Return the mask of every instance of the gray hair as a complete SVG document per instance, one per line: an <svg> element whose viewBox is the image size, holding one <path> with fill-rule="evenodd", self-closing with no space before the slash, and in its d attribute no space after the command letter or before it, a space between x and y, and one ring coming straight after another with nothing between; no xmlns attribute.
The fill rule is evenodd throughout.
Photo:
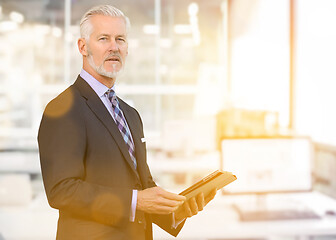
<svg viewBox="0 0 336 240"><path fill-rule="evenodd" d="M126 30L127 34L130 28L130 22L128 17L124 15L122 11L117 8L110 5L100 5L92 8L85 13L82 18L80 22L80 33L81 37L86 39L88 40L92 32L93 31L91 21L90 23L90 18L95 15L101 15L115 17L121 17L125 20L126 26Z"/></svg>

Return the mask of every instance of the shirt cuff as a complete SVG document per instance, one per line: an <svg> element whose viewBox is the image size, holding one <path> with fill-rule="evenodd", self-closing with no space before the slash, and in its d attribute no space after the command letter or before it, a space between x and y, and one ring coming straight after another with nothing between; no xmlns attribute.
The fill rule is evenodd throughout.
<svg viewBox="0 0 336 240"><path fill-rule="evenodd" d="M185 218L181 220L178 222L175 221L175 214L173 211L172 216L172 228L176 229L185 219Z"/></svg>
<svg viewBox="0 0 336 240"><path fill-rule="evenodd" d="M135 221L136 210L137 200L137 195L138 191L137 190L133 190L132 197L131 211L130 214L130 221L133 222Z"/></svg>

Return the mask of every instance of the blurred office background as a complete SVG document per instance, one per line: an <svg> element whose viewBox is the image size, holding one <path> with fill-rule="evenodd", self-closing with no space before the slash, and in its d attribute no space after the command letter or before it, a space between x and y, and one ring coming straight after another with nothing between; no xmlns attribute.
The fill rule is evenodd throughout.
<svg viewBox="0 0 336 240"><path fill-rule="evenodd" d="M121 9L130 18L132 26L129 37L129 53L124 74L118 79L117 90L120 96L139 111L143 119L148 151L148 162L157 184L176 193L218 168L236 173L239 180L226 191L220 192L206 210L187 222L178 239L336 239L336 112L334 108L336 83L336 1L332 0L132 0L0 0L0 240L47 240L55 238L57 212L48 206L44 193L40 170L36 136L45 105L75 80L81 69L82 60L77 48L80 17L91 7L98 4L111 4ZM313 211L299 216L256 219L242 214L246 205L265 209L266 202L274 200L277 204L290 199L291 210L299 210L303 207ZM171 239L168 235L155 228L155 239Z"/></svg>

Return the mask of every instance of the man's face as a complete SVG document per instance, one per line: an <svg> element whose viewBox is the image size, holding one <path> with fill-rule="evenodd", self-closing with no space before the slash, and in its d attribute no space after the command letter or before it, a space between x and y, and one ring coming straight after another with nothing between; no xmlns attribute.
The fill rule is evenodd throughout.
<svg viewBox="0 0 336 240"><path fill-rule="evenodd" d="M87 44L88 57L88 61L90 65L94 70L94 71L100 75L111 78L116 78L117 74L123 69L126 57L128 53L128 49L126 28L126 24L123 18L119 17L115 17L100 15L96 15L91 17L92 31L90 38Z"/></svg>

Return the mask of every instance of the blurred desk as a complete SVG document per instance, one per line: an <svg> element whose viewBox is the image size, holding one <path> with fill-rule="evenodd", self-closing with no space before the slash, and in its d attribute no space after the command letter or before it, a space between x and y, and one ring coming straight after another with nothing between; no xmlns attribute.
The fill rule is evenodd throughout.
<svg viewBox="0 0 336 240"><path fill-rule="evenodd" d="M309 207L322 217L320 220L300 220L280 221L258 222L241 222L237 213L232 207L234 203L247 201L252 198L248 196L223 196L219 193L213 201L201 212L198 215L188 219L179 235L175 238L154 225L154 240L160 240L175 239L181 240L230 239L264 239L276 237L278 240L282 237L295 237L298 239L307 239L312 236L324 236L331 235L336 236L336 216L328 216L325 214L327 210L336 212L336 200L330 198L318 192L311 193L289 194L288 195L274 196L277 199L294 199L301 202ZM0 232L5 240L54 240L55 238L58 215L57 211L49 207L43 193L35 198L33 202L28 206L0 207Z"/></svg>
<svg viewBox="0 0 336 240"><path fill-rule="evenodd" d="M285 194L275 194L271 196L279 200L284 199L289 199L301 202L316 212L322 219L287 220L275 221L244 222L240 221L237 212L231 207L234 203L248 201L251 196L223 196L219 193L213 201L206 207L204 211L193 217L188 219L180 233L178 239L198 240L213 239L265 239L277 237L294 237L298 239L307 239L312 236L328 236L332 235L336 236L336 216L327 215L325 211L332 211L336 212L336 200L317 192L309 193ZM171 239L175 239L156 226L154 228L154 236L156 240Z"/></svg>

